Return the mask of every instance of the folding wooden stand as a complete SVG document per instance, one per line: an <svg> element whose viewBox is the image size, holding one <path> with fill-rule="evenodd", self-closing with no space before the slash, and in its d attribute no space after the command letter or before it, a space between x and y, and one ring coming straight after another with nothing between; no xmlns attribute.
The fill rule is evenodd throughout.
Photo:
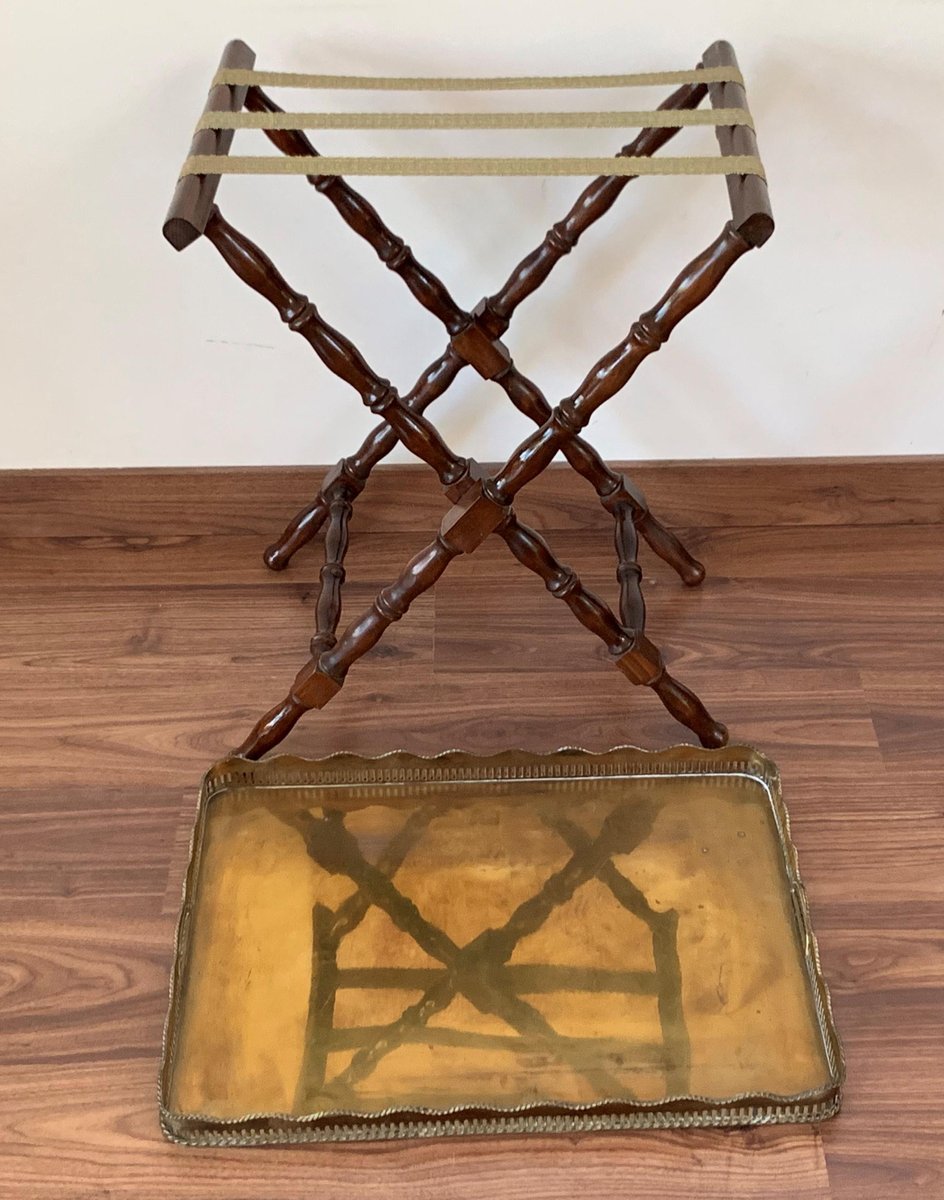
<svg viewBox="0 0 944 1200"><path fill-rule="evenodd" d="M710 716L698 697L667 673L659 649L644 635L645 613L637 555L637 533L692 587L703 581L705 569L651 513L641 492L579 435L596 409L623 387L645 357L659 349L682 318L708 297L738 257L767 240L774 226L735 53L725 41L709 47L696 70L647 76L508 80L388 80L286 75L253 71L254 53L238 40L227 45L164 226L165 237L179 250L205 234L237 276L271 303L287 326L305 338L328 368L351 385L382 421L360 448L330 471L313 503L297 515L264 558L277 571L327 522L316 629L309 658L284 699L260 719L237 753L256 759L280 742L307 709L323 707L339 691L349 670L438 578L456 555L472 552L493 532L605 644L614 664L634 683L652 687L674 718L695 732L706 748L725 745L728 731ZM626 338L596 363L575 392L553 408L539 388L516 367L502 339L519 304L537 289L590 225L608 210L631 177L660 173L725 174L733 216L710 246L684 268L661 299L634 322ZM301 174L332 202L348 225L372 246L383 263L402 278L418 301L444 323L450 341L405 396L372 370L351 342L325 322L309 300L290 286L263 252L224 219L214 201L222 173ZM500 290L466 312L341 174L597 174L567 215L515 269ZM452 506L435 537L337 638L351 507L372 469L399 441L434 469ZM418 115L283 113L259 85L358 87L391 90L612 86L677 80L683 84L653 113L577 114L445 115L438 120ZM522 115L543 126L641 124L642 132L613 159L339 159L318 157L303 128L412 128L529 127ZM545 469L559 450L587 481L614 520L620 590L619 617L554 556L543 536L518 520L512 504L518 492ZM474 461L453 453L424 412L467 364L501 387L515 406L538 426L496 474L488 477ZM714 124L722 155L712 158L650 159L684 124ZM258 127L287 158L229 158L234 128ZM713 109L695 111L707 94Z"/></svg>

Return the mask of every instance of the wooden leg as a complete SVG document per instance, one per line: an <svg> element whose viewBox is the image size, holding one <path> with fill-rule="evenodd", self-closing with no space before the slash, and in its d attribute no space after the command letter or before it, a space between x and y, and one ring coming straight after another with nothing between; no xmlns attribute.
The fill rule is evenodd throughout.
<svg viewBox="0 0 944 1200"><path fill-rule="evenodd" d="M590 443L577 435L560 447L570 465L593 486L603 506L615 516L617 511L628 505L637 529L656 554L673 567L687 586L698 586L705 577L705 567L692 557L677 537L665 528L651 513L645 496L629 479L611 468ZM551 406L539 388L510 363L496 379L516 407L539 426L549 419L552 413Z"/></svg>
<svg viewBox="0 0 944 1200"><path fill-rule="evenodd" d="M666 673L660 652L642 633L644 613L636 563L635 507L624 483L579 436L595 410L625 385L643 360L660 348L680 320L706 299L748 245L729 224L715 241L684 269L655 307L642 314L622 342L595 364L578 390L552 410L541 396L541 427L520 445L496 475L482 480L470 460L455 455L428 421L368 367L351 343L322 321L308 300L291 290L262 252L225 222L215 209L206 233L235 272L276 307L283 320L308 340L328 366L354 386L371 409L383 414L392 434L432 466L454 504L435 540L415 557L393 584L379 592L372 606L339 639L303 667L284 702L261 718L240 751L256 758L278 743L308 708L324 706L340 689L351 665L378 642L386 628L405 613L412 601L434 584L457 553L470 553L493 532L499 532L517 558L542 577L551 593L566 602L581 622L605 642L617 666L635 683L652 687L673 716L695 732L705 746L720 746L727 741L727 729L713 720L696 696ZM617 548L620 555L621 605L631 629L622 627L606 604L584 589L576 573L555 560L543 538L517 521L510 505L519 491L546 468L558 450L563 450L583 474L599 483L598 494L617 522ZM337 583L326 604L336 619L350 502L339 498L328 502L334 514L323 582ZM533 406L536 389L513 369L510 358L493 347L494 378L512 377ZM462 360L469 345L488 358L488 329L479 328L453 340L453 352ZM326 640L317 637L314 648L319 650Z"/></svg>
<svg viewBox="0 0 944 1200"><path fill-rule="evenodd" d="M451 561L462 550L442 532L425 548L411 560L396 581L381 590L370 607L348 627L332 647L310 659L298 674L286 699L267 712L257 723L236 753L255 760L282 741L307 709L324 707L341 688L351 666L378 642L387 628L402 617L416 598L433 586Z"/></svg>
<svg viewBox="0 0 944 1200"><path fill-rule="evenodd" d="M396 440L432 467L450 498L456 500L468 480L469 460L456 454L448 447L436 428L422 413L421 409L404 401L389 381L374 372L352 342L325 321L306 296L292 288L262 249L229 223L214 205L205 228L204 234L237 277L270 304L287 327L304 339L327 368L351 386L370 410L383 418Z"/></svg>
<svg viewBox="0 0 944 1200"><path fill-rule="evenodd" d="M626 614L644 620L641 591L628 578L628 572L621 576L621 608L624 614L622 626L605 602L584 588L577 573L557 560L544 538L510 513L496 531L519 561L543 579L551 594L567 603L580 622L603 641L616 665L634 683L651 687L674 718L695 733L703 746L715 748L727 744L728 732L724 725L714 720L698 697L666 672L660 652L638 627L631 631L627 627ZM635 533L627 514L617 528L617 543L621 553L634 553Z"/></svg>
<svg viewBox="0 0 944 1200"><path fill-rule="evenodd" d="M637 560L638 538L631 507L624 503L614 513L615 520L614 539L618 562L616 575L620 586L620 619L623 626L635 633L644 631L646 614L645 603L641 586L642 572Z"/></svg>
<svg viewBox="0 0 944 1200"><path fill-rule="evenodd" d="M348 527L352 511L352 503L343 484L335 484L332 491L329 509L329 522L324 543L324 563L320 575L320 587L316 610L316 630L310 644L312 656L316 658L336 644L336 632L341 613L341 588L345 578L344 560L348 546Z"/></svg>
<svg viewBox="0 0 944 1200"><path fill-rule="evenodd" d="M241 745L233 753L254 760L260 758L284 739L307 709L306 705L291 695L281 703L264 714Z"/></svg>
<svg viewBox="0 0 944 1200"><path fill-rule="evenodd" d="M634 684L648 686L656 693L666 708L677 721L694 732L703 746L710 748L718 748L728 743L728 730L723 724L713 719L702 702L692 691L668 674L660 650L643 634L637 634L629 651L616 658L616 665Z"/></svg>
<svg viewBox="0 0 944 1200"><path fill-rule="evenodd" d="M554 267L574 249L584 232L610 209L632 176L601 176L586 187L567 215L547 232L540 246L516 265L502 289L467 312L458 305L441 280L417 259L410 248L386 226L373 206L343 178L311 176L307 181L331 202L348 225L373 248L382 263L401 277L415 298L447 327L457 370L468 362L484 377L499 382L515 405L540 426L550 415L552 409L538 387L519 372L501 341L516 308L544 282ZM704 567L690 556L680 542L650 515L642 495L630 487L630 494L641 503L636 519L640 532L657 554L673 567L690 587L704 579ZM274 570L284 569L292 555L315 534L323 520L324 487L318 498L294 518L281 538L266 550L265 561ZM570 463L594 486L605 505L617 499L620 480L588 443L577 437L563 450ZM652 155L678 131L670 126L643 129L619 154L636 157ZM286 155L314 156L318 153L304 132L297 130L265 130L267 138ZM705 85L687 84L675 91L658 107L669 110L695 108L705 96ZM260 87L249 87L245 104L251 111L275 113L283 111ZM405 407L422 410L434 395L418 397L415 390L403 399ZM372 439L386 440L386 454L397 440L385 424L373 433ZM361 461L361 477L364 482L381 454L369 463ZM352 461L363 458L363 449Z"/></svg>
<svg viewBox="0 0 944 1200"><path fill-rule="evenodd" d="M519 521L513 514L508 514L495 532L502 538L517 560L543 580L548 591L567 605L582 624L603 641L612 656L617 657L630 649L633 643L633 636L620 625L610 607L593 593L585 588L576 571L556 559L547 542L540 533Z"/></svg>
<svg viewBox="0 0 944 1200"><path fill-rule="evenodd" d="M279 539L266 548L263 555L264 562L271 570L280 571L286 568L295 552L305 545L319 532L325 521L328 513L328 502L322 491L315 500L299 512L290 522Z"/></svg>
<svg viewBox="0 0 944 1200"><path fill-rule="evenodd" d="M699 698L689 689L683 685L663 669L662 675L650 685L666 708L677 721L694 731L705 748L720 748L728 743L728 729L724 724L713 719Z"/></svg>
<svg viewBox="0 0 944 1200"><path fill-rule="evenodd" d="M439 536L411 560L395 582L382 589L371 606L351 624L334 644L309 660L297 676L287 698L262 716L236 753L255 760L275 747L290 731L307 709L324 707L341 688L351 666L378 642L387 628L406 613L414 600L434 585L453 558L488 536L482 521L488 519L487 506L470 499L461 517L459 506L448 515ZM603 641L616 664L633 683L651 686L671 714L697 735L704 746L721 746L727 743L727 728L713 720L697 696L666 673L660 652L640 630L630 631L622 626L608 605L584 587L577 573L557 560L544 538L509 512L493 528L521 563L540 576L551 594L565 602L581 623ZM330 552L332 559L343 556L342 546L346 541L346 520L341 517L346 501L336 501L335 549ZM332 599L327 623L334 618L335 607ZM633 524L624 519L624 534Z"/></svg>
<svg viewBox="0 0 944 1200"><path fill-rule="evenodd" d="M385 421L376 427L353 455L343 460L329 471L315 500L296 515L279 538L265 551L264 560L271 569L280 570L286 568L294 553L314 537L324 523L329 502L327 494L333 481L343 477L353 499L362 491L372 470L398 444L398 437ZM445 392L465 364L449 347L419 378L413 388L403 399L405 405L419 413Z"/></svg>
<svg viewBox="0 0 944 1200"><path fill-rule="evenodd" d="M698 586L705 580L706 572L705 566L692 556L675 534L664 527L647 508L634 519L635 527L656 555L673 568L686 586L693 587Z"/></svg>

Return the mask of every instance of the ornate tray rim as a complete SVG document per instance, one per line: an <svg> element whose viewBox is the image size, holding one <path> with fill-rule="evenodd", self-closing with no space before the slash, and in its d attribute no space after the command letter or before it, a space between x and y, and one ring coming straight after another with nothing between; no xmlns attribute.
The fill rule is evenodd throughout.
<svg viewBox="0 0 944 1200"><path fill-rule="evenodd" d="M174 1143L195 1146L240 1146L361 1141L506 1133L536 1133L700 1127L723 1127L820 1121L836 1115L841 1106L845 1064L824 976L776 764L750 745L735 745L712 751L680 743L659 751L624 745L598 752L570 746L542 753L508 749L487 756L452 748L427 757L397 749L373 757L342 751L315 760L286 755L255 761L231 755L210 767L203 778L197 802L176 930L158 1085L161 1130ZM470 780L507 781L665 775L739 775L761 784L769 800L793 903L794 916L829 1074L826 1086L792 1096L741 1094L720 1100L694 1095L669 1097L659 1102L600 1101L588 1104L537 1102L515 1107L469 1106L446 1109L393 1108L370 1114L334 1110L300 1116L284 1113L251 1113L233 1119L173 1112L166 1104L174 1059L182 972L188 948L193 888L199 867L209 801L234 787L379 786L389 798L391 785Z"/></svg>

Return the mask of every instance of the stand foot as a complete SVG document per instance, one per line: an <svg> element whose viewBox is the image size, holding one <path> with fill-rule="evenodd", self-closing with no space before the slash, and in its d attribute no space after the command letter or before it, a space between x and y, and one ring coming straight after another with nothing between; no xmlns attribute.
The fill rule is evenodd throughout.
<svg viewBox="0 0 944 1200"><path fill-rule="evenodd" d="M665 671L650 685L666 708L677 721L692 730L704 747L714 749L722 747L728 743L728 730L725 725L713 719L699 698L690 690Z"/></svg>
<svg viewBox="0 0 944 1200"><path fill-rule="evenodd" d="M671 566L677 573L685 585L691 587L699 586L705 578L706 572L705 566L693 557L679 539L646 510L643 514L636 516L635 523L638 531L656 555Z"/></svg>
<svg viewBox="0 0 944 1200"><path fill-rule="evenodd" d="M275 571L285 570L295 552L308 543L319 531L328 515L329 504L323 493L319 492L315 500L295 516L278 539L265 550L263 557L266 566Z"/></svg>
<svg viewBox="0 0 944 1200"><path fill-rule="evenodd" d="M284 739L308 708L290 695L285 701L268 711L256 724L249 735L234 753L239 756L253 760L257 760Z"/></svg>

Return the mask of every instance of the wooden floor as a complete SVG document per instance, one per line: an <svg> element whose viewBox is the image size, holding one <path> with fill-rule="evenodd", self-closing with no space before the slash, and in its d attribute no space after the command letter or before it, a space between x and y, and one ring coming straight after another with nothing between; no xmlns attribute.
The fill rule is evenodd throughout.
<svg viewBox="0 0 944 1200"><path fill-rule="evenodd" d="M683 533L710 571L701 591L686 591L663 564L644 551L650 635L738 740L755 744L779 762L849 1070L844 1112L832 1124L810 1127L240 1151L179 1149L161 1140L155 1088L173 931L196 789L204 769L240 740L256 715L282 695L307 646L319 552L310 546L282 576L261 566L262 546L315 488L318 475L308 470L22 473L0 475L0 1197L206 1197L292 1200L296 1197L690 1197L944 1198L944 460L914 461L648 465L633 472L660 515ZM285 745L296 752L527 748L670 744L684 735L646 689L634 689L604 661L593 639L495 540L457 564L362 664L327 711L308 716ZM373 480L353 519L346 613L357 613L436 527L444 505L427 471L391 468ZM520 507L594 588L614 599L609 522L581 480L561 467L528 488Z"/></svg>

